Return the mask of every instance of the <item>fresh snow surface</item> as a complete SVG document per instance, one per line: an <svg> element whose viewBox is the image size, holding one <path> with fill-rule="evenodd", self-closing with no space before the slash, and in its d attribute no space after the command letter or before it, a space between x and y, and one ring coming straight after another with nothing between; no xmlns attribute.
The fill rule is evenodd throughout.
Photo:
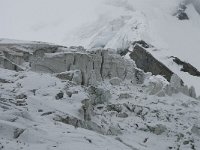
<svg viewBox="0 0 200 150"><path fill-rule="evenodd" d="M108 111L106 104L100 104L94 107L92 121L99 125L104 129L111 127L113 132L120 133L117 135L111 135L101 134L94 131L90 131L82 128L77 128L73 126L53 120L57 116L62 116L69 115L81 119L83 119L79 111L81 107L81 101L87 98L88 94L85 87L76 85L66 81L62 81L50 74L35 73L30 71L26 72L16 72L4 69L0 69L0 79L8 81L7 83L0 83L0 143L0 150L15 150L19 149L30 150L52 150L56 149L61 150L145 150L176 149L187 150L200 149L200 122L199 118L200 108L200 102L196 100L179 93L172 96L160 97L149 95L144 87L150 82L155 82L162 77L152 77L145 81L145 85L134 85L124 81L118 86L113 86L107 81L102 82L99 87L105 89L110 90L112 97L109 101L110 104L120 105L122 111L128 115L125 119L120 117L116 110ZM57 100L55 99L55 95L61 91L64 91L64 98ZM69 98L65 92L66 88L71 91L78 91ZM24 93L28 98L21 99L17 99L16 96ZM164 127L157 129L150 129L157 126ZM128 97L119 97L124 94L128 94Z"/></svg>
<svg viewBox="0 0 200 150"><path fill-rule="evenodd" d="M10 0L0 0L1 5L0 6L0 18L1 22L0 29L0 38L19 39L23 40L36 41L41 41L60 44L63 44L64 39L68 36L68 32L75 28L76 28L85 23L89 23L89 22L93 21L96 16L95 10L101 0L59 0L59 2L54 0L14 0L16 1Z"/></svg>
<svg viewBox="0 0 200 150"><path fill-rule="evenodd" d="M107 104L98 105L94 107L92 118L92 122L94 122L105 130L104 134L98 132L94 130L88 130L70 125L62 122L56 121L55 118L59 116L64 117L68 115L78 119L83 120L83 116L80 112L82 105L81 101L88 98L87 87L76 85L70 82L61 80L50 74L35 73L30 71L22 72L16 72L4 69L0 69L0 150L16 150L20 149L29 150L79 150L158 150L165 149L196 150L200 149L200 101L186 96L180 93L175 94L171 96L160 97L153 95L149 95L146 88L149 82L155 82L163 77L151 77L142 85L134 85L124 81L118 86L111 85L107 80L103 81L100 85L101 88L109 90L112 96L108 103L122 108L121 113L114 110L108 110ZM147 50L155 57L180 76L187 85L195 87L198 97L200 94L200 78L192 76L186 73L180 71L180 66L176 65L169 57L174 56L179 58L184 61L188 62L200 70L199 56L200 26L200 5L199 0L83 0L61 0L57 1L53 0L0 0L0 44L35 44L39 42L28 42L25 40L36 41L41 41L69 46L74 45L81 45L87 48L103 47L117 50L126 48L134 41L143 40L155 47ZM177 10L180 3L186 3L187 7L186 12L189 16L189 20L179 20L173 15ZM64 91L64 97L58 100L55 97L60 91ZM74 92L71 98L67 96L66 91ZM25 94L27 98L17 98L20 94ZM127 117L118 117L123 114ZM22 39L20 40L8 40L10 39ZM110 135L112 132L118 134Z"/></svg>

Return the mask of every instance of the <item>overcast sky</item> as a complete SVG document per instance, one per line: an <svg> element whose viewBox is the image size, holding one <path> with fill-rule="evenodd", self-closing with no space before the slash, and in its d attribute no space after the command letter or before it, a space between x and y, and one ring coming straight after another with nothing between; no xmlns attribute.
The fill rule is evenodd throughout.
<svg viewBox="0 0 200 150"><path fill-rule="evenodd" d="M84 24L88 24L98 18L99 14L105 11L98 5L102 5L105 0L0 0L0 38L5 38L25 40L33 40L49 42L60 44L62 44L62 40L67 38L69 32L76 29ZM200 8L200 0L185 0L188 1L194 1L196 8ZM114 1L121 1L119 0L111 0Z"/></svg>
<svg viewBox="0 0 200 150"><path fill-rule="evenodd" d="M96 19L96 15L98 6L103 0L0 0L0 38L8 38L26 40L39 40L57 43L70 31L83 24L87 23Z"/></svg>

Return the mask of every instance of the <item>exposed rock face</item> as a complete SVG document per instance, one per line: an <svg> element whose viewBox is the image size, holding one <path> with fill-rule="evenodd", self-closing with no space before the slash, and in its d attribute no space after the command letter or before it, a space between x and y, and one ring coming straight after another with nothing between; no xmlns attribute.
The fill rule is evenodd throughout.
<svg viewBox="0 0 200 150"><path fill-rule="evenodd" d="M185 12L181 11L179 12L178 12L177 16L179 20L189 20L189 18L187 14Z"/></svg>
<svg viewBox="0 0 200 150"><path fill-rule="evenodd" d="M189 63L183 61L176 57L172 57L174 62L177 64L182 66L181 71L186 72L187 72L191 75L200 77L200 71L199 71L193 66Z"/></svg>
<svg viewBox="0 0 200 150"><path fill-rule="evenodd" d="M138 67L146 72L150 72L154 75L163 75L161 76L165 77L169 82L173 73L170 69L169 69L163 64L156 59L148 52L142 47L138 45L136 45L133 51L130 55L130 56L135 62L137 66Z"/></svg>
<svg viewBox="0 0 200 150"><path fill-rule="evenodd" d="M185 11L186 11L187 8L186 5L182 4L181 3L177 11L174 15L175 16L180 20L189 20L189 18Z"/></svg>
<svg viewBox="0 0 200 150"><path fill-rule="evenodd" d="M62 99L64 94L61 90L56 96L55 95L56 100Z"/></svg>
<svg viewBox="0 0 200 150"><path fill-rule="evenodd" d="M132 46L133 44L133 46L138 45L142 46L144 48L149 48L153 46L149 44L142 40L138 41L133 42Z"/></svg>
<svg viewBox="0 0 200 150"><path fill-rule="evenodd" d="M142 40L138 40L140 41L134 41L132 44L133 48L135 45L138 45L144 48L148 48L153 47L153 46L149 44ZM125 56L129 51L129 48L125 48L127 49L121 49L117 50L117 53L121 55L121 56Z"/></svg>
<svg viewBox="0 0 200 150"><path fill-rule="evenodd" d="M130 57L135 61L137 67L146 72L150 72L154 75L160 75L164 77L170 84L164 86L162 81L154 82L150 83L149 87L150 89L149 95L156 95L160 97L162 97L166 94L170 96L175 93L181 92L186 95L191 97L196 98L196 93L194 87L189 88L187 87L179 76L175 74L167 67L159 61L145 49L151 47L145 42L140 43L142 44L136 44L134 48L133 52L130 53ZM174 62L175 62L179 65L181 65L184 67L180 70L186 72L194 76L199 76L200 72L194 67L190 64L182 61L176 57L172 57ZM138 79L138 75L139 77L140 75L139 79L145 78L141 76L139 72L139 75L136 68L135 75L135 79Z"/></svg>

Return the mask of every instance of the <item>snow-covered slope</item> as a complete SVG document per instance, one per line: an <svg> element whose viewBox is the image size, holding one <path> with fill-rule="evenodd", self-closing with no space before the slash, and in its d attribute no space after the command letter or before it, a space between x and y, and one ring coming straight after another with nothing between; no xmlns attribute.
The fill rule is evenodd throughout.
<svg viewBox="0 0 200 150"><path fill-rule="evenodd" d="M0 142L2 150L23 149L29 150L38 149L65 149L69 150L76 149L106 149L110 150L117 149L137 150L164 149L199 149L200 132L199 121L200 104L193 88L188 89L188 87L183 85L181 80L177 75L173 75L170 82L161 76L153 76L137 68L132 60L124 58L118 54L114 50L100 49L91 49L87 50L82 47L65 47L56 45L40 44L31 42L13 41L6 40L7 44L0 44L1 55L0 60L1 67L10 69L12 70L8 70L0 68Z"/></svg>
<svg viewBox="0 0 200 150"><path fill-rule="evenodd" d="M111 85L108 79L102 82L96 90L101 89L110 91L111 95L108 102L93 105L91 109L90 120L84 122L82 112L80 111L83 107L83 101L87 98L90 93L87 87L77 85L69 81L61 80L50 74L44 74L32 72L16 72L4 69L0 69L0 89L0 146L1 150L14 150L18 149L31 150L39 149L80 150L88 149L95 150L146 150L175 149L196 150L200 148L200 130L199 123L200 103L196 100L179 93L172 96L160 97L153 95L149 95L146 87L150 82L155 83L159 81L159 78L152 77L146 81L143 85L138 84L134 85L124 81L117 85ZM57 98L56 95L62 91L64 95ZM68 95L70 91L73 95Z"/></svg>
<svg viewBox="0 0 200 150"><path fill-rule="evenodd" d="M63 83L58 79L49 75L41 74L37 74L32 72L22 73L17 73L12 71L0 69L1 74L0 78L10 82L4 84L0 83L1 90L0 91L0 150L16 150L16 149L33 150L37 149L40 150L50 149L69 150L79 149L86 150L90 149L92 150L96 149L100 150L109 149L120 149L128 150L129 148L118 141L110 137L107 137L103 135L80 128L75 128L72 126L54 121L52 118L54 115L58 114L62 115L69 114L77 116L78 110L80 106L80 101L83 97L85 93L82 94L80 86L75 88L80 93L70 98L65 97L63 100L53 100L55 95L67 85L64 81ZM28 94L28 98L15 100L16 96L20 93ZM36 95L33 95L32 90L37 89ZM52 117L48 117L49 114Z"/></svg>
<svg viewBox="0 0 200 150"><path fill-rule="evenodd" d="M143 40L155 47L154 51L150 51L156 58L162 62L182 78L187 85L193 85L197 90L198 94L200 94L200 78L198 77L192 76L187 73L180 71L180 66L176 65L169 57L174 56L179 58L182 60L191 64L199 70L200 70L199 55L200 51L199 47L200 33L200 22L199 7L200 1L186 1L177 0L173 1L165 0L160 1L158 0L131 0L127 1L117 0L112 1L108 1L103 7L102 5L102 10L105 10L105 15L103 12L98 20L94 23L90 25L83 27L77 32L73 34L74 38L70 36L71 42L70 44L77 44L83 45L87 47L101 47L117 49L125 49L129 47L130 43L133 43L134 41ZM179 20L175 14L181 8L181 4L187 6L185 12L190 20Z"/></svg>

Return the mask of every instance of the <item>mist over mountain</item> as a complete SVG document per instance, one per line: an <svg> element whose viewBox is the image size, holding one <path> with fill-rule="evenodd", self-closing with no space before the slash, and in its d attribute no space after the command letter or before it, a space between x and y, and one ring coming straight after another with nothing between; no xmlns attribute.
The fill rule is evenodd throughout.
<svg viewBox="0 0 200 150"><path fill-rule="evenodd" d="M0 150L107 150L200 150L200 65L199 61L200 47L200 0L195 0L0 0Z"/></svg>

